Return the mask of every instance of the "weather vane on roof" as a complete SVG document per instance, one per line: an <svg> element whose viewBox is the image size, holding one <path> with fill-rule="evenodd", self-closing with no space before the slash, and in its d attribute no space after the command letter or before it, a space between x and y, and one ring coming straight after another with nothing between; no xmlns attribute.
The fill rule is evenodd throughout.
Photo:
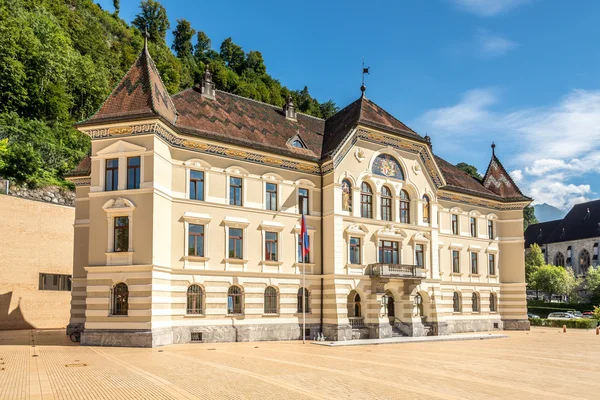
<svg viewBox="0 0 600 400"><path fill-rule="evenodd" d="M369 74L369 71L370 67L366 67L365 69L364 62L364 58L363 56L362 67L362 81L361 90L363 97L366 90L366 87L364 82L364 78L365 74Z"/></svg>

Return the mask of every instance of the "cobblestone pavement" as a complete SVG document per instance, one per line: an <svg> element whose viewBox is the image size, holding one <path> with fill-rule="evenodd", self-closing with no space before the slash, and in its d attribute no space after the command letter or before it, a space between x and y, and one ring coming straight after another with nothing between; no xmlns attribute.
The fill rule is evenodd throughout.
<svg viewBox="0 0 600 400"><path fill-rule="evenodd" d="M573 330L563 333L560 329L536 328L529 332L507 332L510 338L490 340L336 347L325 347L295 342L274 342L176 345L153 349L85 347L70 342L62 331L0 331L0 399L332 399L568 399L597 399L600 392L600 336L595 336L595 331Z"/></svg>

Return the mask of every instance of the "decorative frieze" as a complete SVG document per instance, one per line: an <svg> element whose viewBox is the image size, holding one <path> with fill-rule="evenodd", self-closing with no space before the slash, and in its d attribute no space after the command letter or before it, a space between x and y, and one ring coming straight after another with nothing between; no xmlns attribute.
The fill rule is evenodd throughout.
<svg viewBox="0 0 600 400"><path fill-rule="evenodd" d="M438 194L438 200L443 200L461 203L470 205L477 206L499 210L519 210L523 209L527 204L522 202L514 203L502 203L484 199L458 194L440 191Z"/></svg>

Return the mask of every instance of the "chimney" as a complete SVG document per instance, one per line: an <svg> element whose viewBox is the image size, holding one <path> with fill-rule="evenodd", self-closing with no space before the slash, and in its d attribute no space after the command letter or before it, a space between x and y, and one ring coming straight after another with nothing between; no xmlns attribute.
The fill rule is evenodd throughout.
<svg viewBox="0 0 600 400"><path fill-rule="evenodd" d="M283 110L285 113L286 119L297 121L295 108L291 96L288 96L287 100L284 106L283 105Z"/></svg>
<svg viewBox="0 0 600 400"><path fill-rule="evenodd" d="M207 65L205 70L201 84L201 91L202 97L205 97L211 99L215 99L215 85L212 81L212 75L209 70Z"/></svg>

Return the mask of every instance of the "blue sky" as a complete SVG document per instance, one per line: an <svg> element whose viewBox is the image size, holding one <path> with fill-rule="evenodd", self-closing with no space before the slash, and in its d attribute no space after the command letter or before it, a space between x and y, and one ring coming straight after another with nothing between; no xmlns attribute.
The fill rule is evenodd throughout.
<svg viewBox="0 0 600 400"><path fill-rule="evenodd" d="M545 202L565 210L576 203L599 197L600 187L600 53L600 2L592 0L573 2L554 0L505 0L345 1L221 1L163 0L173 29L178 18L188 18L194 28L206 32L217 51L224 38L230 37L246 51L261 50L270 74L293 90L308 86L311 94L321 101L332 99L341 107L358 98L362 56L372 72L366 79L368 97L423 135L432 136L434 152L453 163L464 161L474 165L484 174L491 155L490 144L495 140L497 154L523 191L540 203ZM139 11L139 1L121 0L121 17L130 22ZM100 0L103 8L113 11L112 0Z"/></svg>

